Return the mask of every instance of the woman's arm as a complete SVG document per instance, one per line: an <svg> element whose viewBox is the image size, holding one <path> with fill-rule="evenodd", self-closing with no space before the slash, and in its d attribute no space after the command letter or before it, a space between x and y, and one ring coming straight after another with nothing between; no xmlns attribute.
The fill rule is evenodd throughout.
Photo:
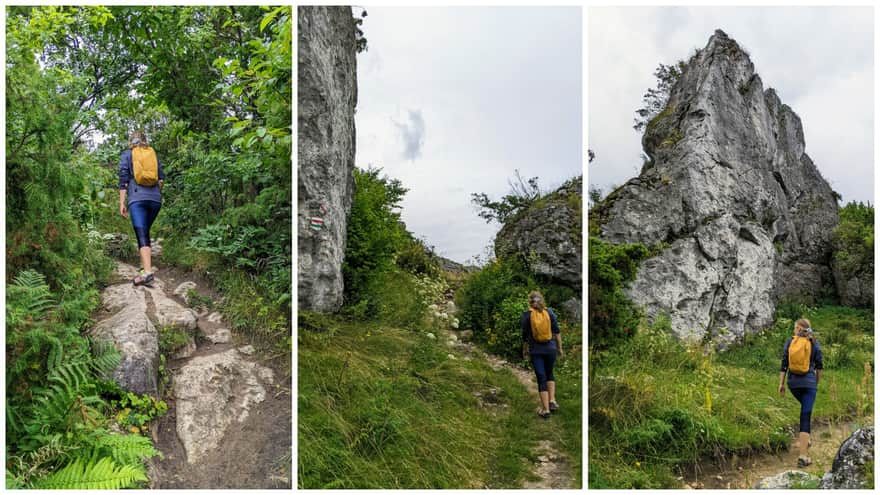
<svg viewBox="0 0 880 495"><path fill-rule="evenodd" d="M780 396L784 396L785 392L784 383L786 372L784 371L780 371L779 376L779 385L778 389Z"/></svg>
<svg viewBox="0 0 880 495"><path fill-rule="evenodd" d="M127 218L126 198L127 190L131 177L131 169L130 154L122 153L118 168L119 190L120 195L119 208L120 214L125 218Z"/></svg>
<svg viewBox="0 0 880 495"><path fill-rule="evenodd" d="M557 343L557 345L558 353L560 357L564 357L564 353L562 345L561 333L556 333L554 336Z"/></svg>
<svg viewBox="0 0 880 495"><path fill-rule="evenodd" d="M528 358L528 336L531 331L531 324L528 310L523 315L521 319L522 339L523 343L522 346L522 350L523 358L526 359Z"/></svg>

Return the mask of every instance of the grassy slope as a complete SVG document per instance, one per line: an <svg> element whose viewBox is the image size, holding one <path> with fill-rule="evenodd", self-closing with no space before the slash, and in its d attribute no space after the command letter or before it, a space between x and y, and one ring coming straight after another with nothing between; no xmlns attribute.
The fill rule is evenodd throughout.
<svg viewBox="0 0 880 495"><path fill-rule="evenodd" d="M545 423L533 414L537 403L509 371L496 372L480 360L450 359L442 339L433 340L414 332L368 323L352 323L301 312L299 336L298 436L299 448L298 484L302 488L435 488L517 487L528 476L538 440L550 437L568 453L580 450L580 386L560 389L560 403L577 404ZM473 392L499 388L499 407L481 408ZM580 454L571 463L580 477Z"/></svg>
<svg viewBox="0 0 880 495"><path fill-rule="evenodd" d="M782 398L776 391L781 348L790 331L791 321L786 319L760 335L751 336L742 346L713 356L703 356L699 350L689 350L669 341L662 331L643 330L629 343L591 356L590 391L590 487L675 487L675 465L723 451L767 450L789 447L790 427L797 424L799 405L789 392ZM873 363L873 316L871 312L841 307L805 309L804 314L812 323L824 352L825 371L813 413L814 420L839 421L848 418L864 418L873 414L873 379L865 376L865 363Z"/></svg>

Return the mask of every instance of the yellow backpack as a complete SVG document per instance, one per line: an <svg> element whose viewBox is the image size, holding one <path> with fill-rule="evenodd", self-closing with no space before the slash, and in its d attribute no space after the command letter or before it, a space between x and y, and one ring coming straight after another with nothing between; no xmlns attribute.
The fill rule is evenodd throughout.
<svg viewBox="0 0 880 495"><path fill-rule="evenodd" d="M538 343L543 343L548 342L552 339L551 323L549 313L545 310L538 311L530 308L530 320L533 339Z"/></svg>
<svg viewBox="0 0 880 495"><path fill-rule="evenodd" d="M811 338L795 335L792 340L789 346L789 371L796 375L804 375L808 373L810 369L811 345Z"/></svg>
<svg viewBox="0 0 880 495"><path fill-rule="evenodd" d="M155 152L152 147L146 146L147 147L135 146L132 149L132 166L134 178L137 184L144 186L152 186L156 185L159 179L158 174L158 160Z"/></svg>

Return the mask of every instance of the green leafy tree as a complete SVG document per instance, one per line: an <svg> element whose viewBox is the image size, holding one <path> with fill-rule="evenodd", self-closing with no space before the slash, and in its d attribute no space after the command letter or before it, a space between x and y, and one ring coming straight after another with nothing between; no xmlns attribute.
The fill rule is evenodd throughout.
<svg viewBox="0 0 880 495"><path fill-rule="evenodd" d="M687 64L681 60L673 64L669 65L660 63L654 73L657 82L656 87L647 89L643 96L642 103L643 106L635 111L636 115L633 127L638 133L643 133L647 127L648 123L663 111L668 102L672 88L681 76Z"/></svg>
<svg viewBox="0 0 880 495"><path fill-rule="evenodd" d="M472 203L476 206L478 215L489 223L493 221L503 224L517 213L525 209L541 197L542 193L538 184L538 176L527 179L523 178L517 169L514 178L508 180L510 192L497 201L491 200L486 193L471 193Z"/></svg>

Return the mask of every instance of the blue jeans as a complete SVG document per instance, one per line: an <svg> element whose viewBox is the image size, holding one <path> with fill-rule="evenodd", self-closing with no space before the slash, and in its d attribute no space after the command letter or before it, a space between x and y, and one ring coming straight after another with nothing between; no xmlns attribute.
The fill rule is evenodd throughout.
<svg viewBox="0 0 880 495"><path fill-rule="evenodd" d="M128 206L130 217L137 240L138 248L147 247L151 246L149 230L157 216L161 207L161 203L153 201L145 200L132 202Z"/></svg>
<svg viewBox="0 0 880 495"><path fill-rule="evenodd" d="M547 391L547 381L555 381L553 374L553 369L556 357L555 353L551 354L530 354L531 361L537 378L539 392Z"/></svg>
<svg viewBox="0 0 880 495"><path fill-rule="evenodd" d="M811 415L817 392L817 389L813 388L794 388L790 390L792 394L801 404L799 432L811 433L810 421L811 423Z"/></svg>

